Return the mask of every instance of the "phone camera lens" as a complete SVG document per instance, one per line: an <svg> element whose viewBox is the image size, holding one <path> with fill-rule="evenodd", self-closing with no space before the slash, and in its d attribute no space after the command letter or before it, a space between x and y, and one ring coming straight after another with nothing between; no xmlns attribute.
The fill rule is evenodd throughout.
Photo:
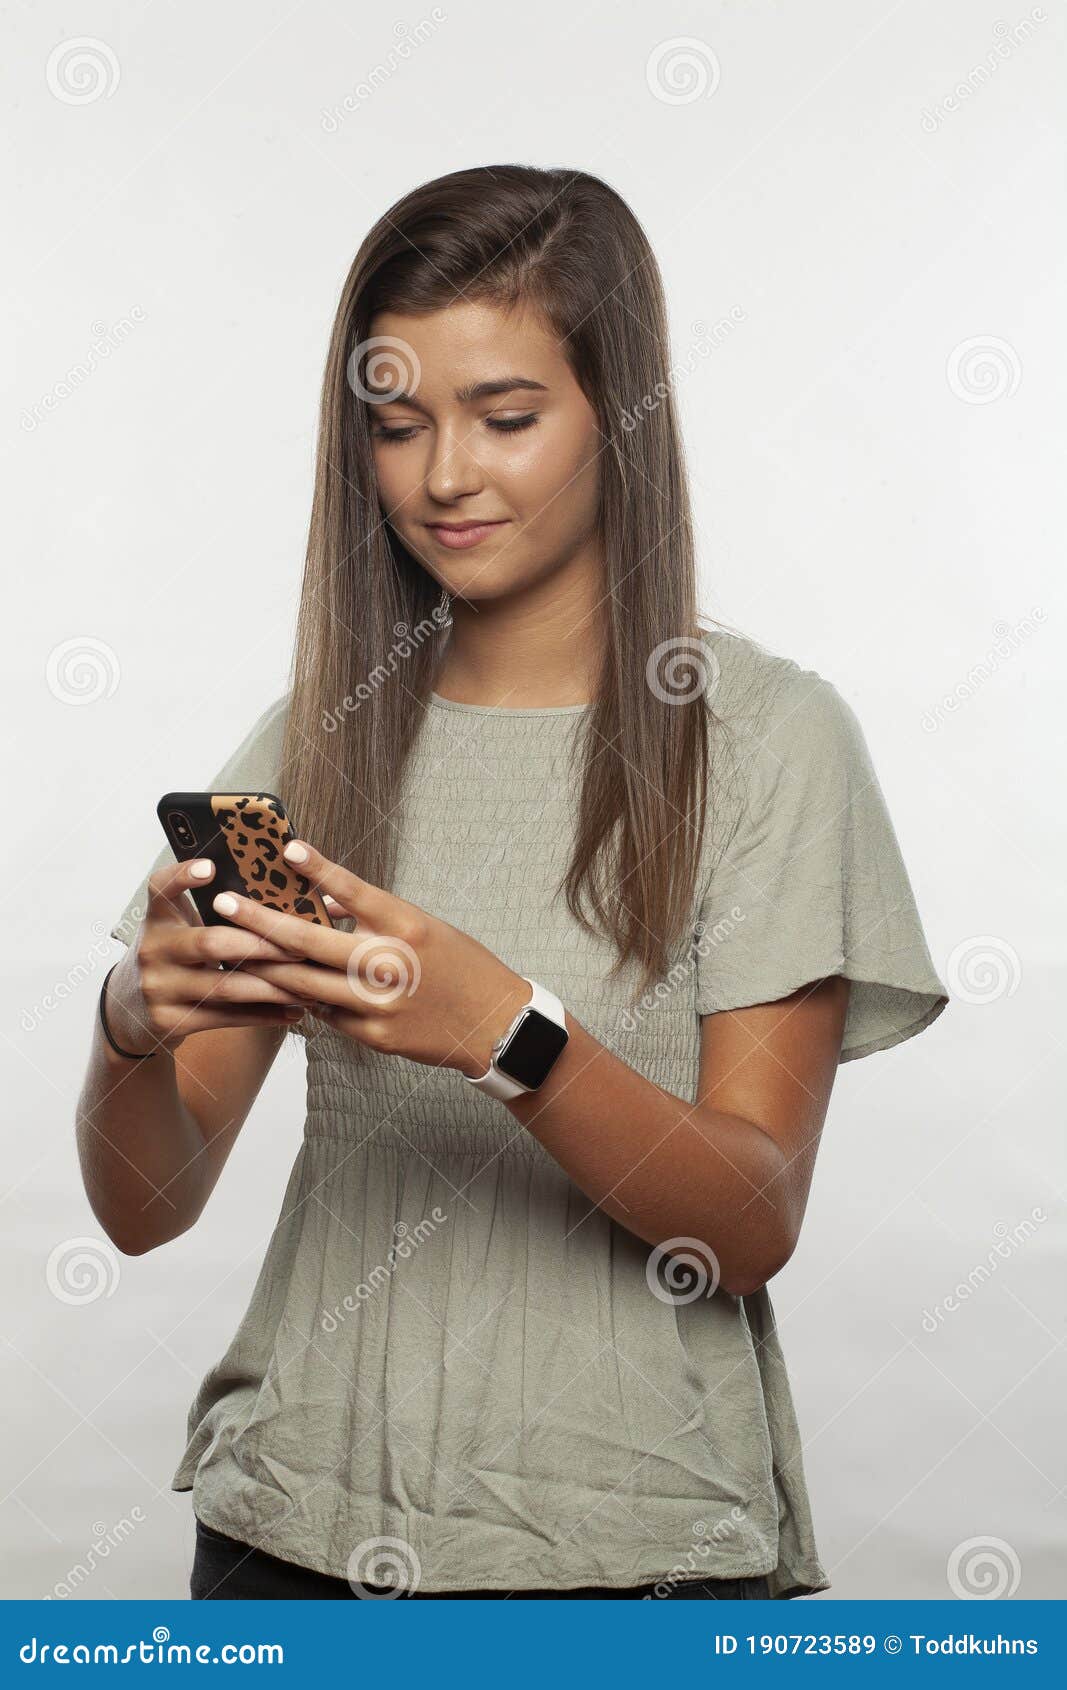
<svg viewBox="0 0 1067 1690"><path fill-rule="evenodd" d="M175 838L184 847L195 845L195 835L185 815L179 812L172 812L170 818Z"/></svg>

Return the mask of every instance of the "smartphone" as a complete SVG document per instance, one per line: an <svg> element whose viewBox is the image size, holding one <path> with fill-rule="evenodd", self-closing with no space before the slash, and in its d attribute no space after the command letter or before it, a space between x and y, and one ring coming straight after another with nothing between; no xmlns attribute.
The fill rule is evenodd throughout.
<svg viewBox="0 0 1067 1690"><path fill-rule="evenodd" d="M191 883L188 889L204 925L238 925L214 910L212 902L220 891L229 891L246 896L271 909L329 928L333 926L321 897L305 876L283 859L282 850L296 836L279 797L265 792L214 793L210 792L173 792L163 795L157 806L158 817L178 861L207 857L215 863L215 876L206 885Z"/></svg>

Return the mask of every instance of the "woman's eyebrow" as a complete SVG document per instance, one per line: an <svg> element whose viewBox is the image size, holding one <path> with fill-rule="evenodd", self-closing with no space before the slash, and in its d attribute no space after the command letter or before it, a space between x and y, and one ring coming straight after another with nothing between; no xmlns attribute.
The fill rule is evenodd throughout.
<svg viewBox="0 0 1067 1690"><path fill-rule="evenodd" d="M520 389L548 392L547 386L539 381L518 375L513 375L469 384L455 390L455 397L458 402L465 404L481 398L501 395ZM394 391L369 387L368 391L373 393L378 403L405 404L422 409L415 394L401 389Z"/></svg>
<svg viewBox="0 0 1067 1690"><path fill-rule="evenodd" d="M503 394L520 388L548 392L546 385L532 379L516 375L472 384L456 390L455 396L459 402L465 403L481 398Z"/></svg>

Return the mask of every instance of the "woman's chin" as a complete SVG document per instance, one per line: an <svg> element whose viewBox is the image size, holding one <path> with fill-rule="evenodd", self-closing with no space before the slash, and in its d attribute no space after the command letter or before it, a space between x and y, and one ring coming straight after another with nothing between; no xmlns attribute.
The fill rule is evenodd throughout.
<svg viewBox="0 0 1067 1690"><path fill-rule="evenodd" d="M473 563L467 568L451 567L446 578L440 570L435 570L435 578L442 581L445 588L453 599L460 599L473 606L504 598L515 591L520 584L514 567L507 568L503 565L484 564L480 567Z"/></svg>

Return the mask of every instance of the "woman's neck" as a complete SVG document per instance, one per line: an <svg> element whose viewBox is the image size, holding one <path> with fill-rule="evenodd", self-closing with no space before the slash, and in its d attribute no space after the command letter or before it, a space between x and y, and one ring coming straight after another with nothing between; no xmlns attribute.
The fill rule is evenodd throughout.
<svg viewBox="0 0 1067 1690"><path fill-rule="evenodd" d="M459 703L517 708L538 708L590 703L597 694L603 627L601 575L594 579L551 583L560 588L550 596L538 593L539 601L483 600L474 605L454 598L451 605L452 628L432 684L438 695Z"/></svg>

